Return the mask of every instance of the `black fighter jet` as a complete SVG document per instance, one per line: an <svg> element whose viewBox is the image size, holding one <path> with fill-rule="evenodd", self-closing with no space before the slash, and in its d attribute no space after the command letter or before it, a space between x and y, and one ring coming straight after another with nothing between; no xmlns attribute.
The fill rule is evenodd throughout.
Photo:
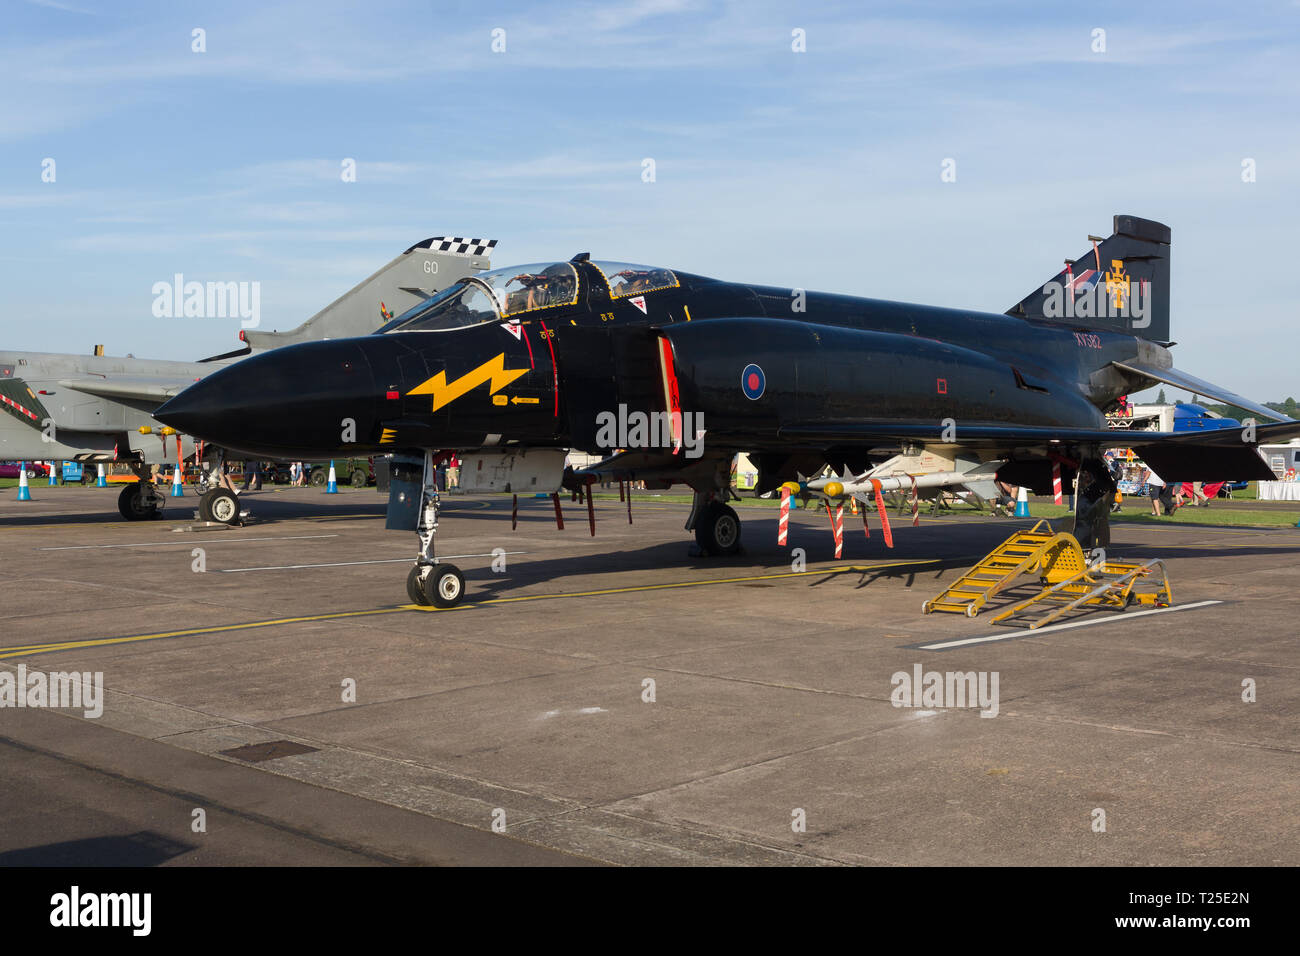
<svg viewBox="0 0 1300 956"><path fill-rule="evenodd" d="M365 337L293 345L248 359L204 378L156 411L161 422L251 456L284 459L393 454L389 527L417 530L421 548L408 579L408 595L419 604L454 605L464 596L464 576L433 553L438 505L433 467L454 449L461 456L463 489L548 494L603 476L661 487L683 482L695 491L687 527L707 554L734 553L740 544L740 520L730 506L729 465L739 451L759 466L758 494L780 489L840 502L882 487L871 471L892 456L934 452L954 464L927 485L990 485L994 479L1046 493L1110 447L1129 447L1167 478L1192 481L1273 477L1253 446L1300 435L1300 423L1172 367L1169 314L1169 228L1134 216L1115 216L1113 231L1002 315L720 281L671 269L595 260L584 252L568 261L500 269L464 278ZM1124 395L1163 382L1281 421L1208 434L1115 432L1104 417ZM599 464L576 475L563 471L567 448L603 455Z"/></svg>

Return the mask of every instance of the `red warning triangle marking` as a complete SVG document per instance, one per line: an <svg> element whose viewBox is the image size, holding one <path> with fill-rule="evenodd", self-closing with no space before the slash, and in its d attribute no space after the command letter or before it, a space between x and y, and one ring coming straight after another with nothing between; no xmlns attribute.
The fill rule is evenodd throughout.
<svg viewBox="0 0 1300 956"><path fill-rule="evenodd" d="M640 310L644 314L648 314L644 296L636 296L629 299L630 303Z"/></svg>
<svg viewBox="0 0 1300 956"><path fill-rule="evenodd" d="M507 322L505 323L501 323L501 327L514 336L517 340L521 340L522 336L522 326L517 323Z"/></svg>

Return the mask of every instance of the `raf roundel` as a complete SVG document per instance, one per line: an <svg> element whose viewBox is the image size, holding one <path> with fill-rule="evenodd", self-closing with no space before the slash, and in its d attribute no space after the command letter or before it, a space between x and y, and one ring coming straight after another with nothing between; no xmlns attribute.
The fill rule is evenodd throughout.
<svg viewBox="0 0 1300 956"><path fill-rule="evenodd" d="M741 385L746 397L752 400L757 400L764 394L766 384L764 372L758 365L748 364L741 374Z"/></svg>

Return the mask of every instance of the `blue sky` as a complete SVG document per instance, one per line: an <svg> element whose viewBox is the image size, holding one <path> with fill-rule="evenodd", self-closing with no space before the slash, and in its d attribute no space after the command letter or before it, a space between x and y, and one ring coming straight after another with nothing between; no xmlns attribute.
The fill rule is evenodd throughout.
<svg viewBox="0 0 1300 956"><path fill-rule="evenodd" d="M700 3L678 0L542 3L201 3L6 1L0 59L0 338L6 348L85 352L99 342L112 354L191 359L236 347L239 319L154 319L152 285L181 271L187 279L260 281L264 329L294 326L413 242L434 234L499 238L494 265L567 258L580 251L739 279L1001 312L1085 249L1087 233L1108 234L1114 212L1159 219L1174 230L1172 321L1178 366L1263 401L1298 394L1294 243L1300 201L1300 3L1271 0L1229 8L1217 3ZM956 159L957 182L940 182L943 159ZM1241 182L1242 159L1256 160L1257 182ZM206 53L191 52L192 29L206 30ZM357 182L341 181L340 163L355 158ZM56 182L40 181L44 158L56 160ZM806 53L791 51L793 29L806 31ZM1106 52L1092 51L1094 28L1106 30ZM653 184L640 178L645 157L657 165ZM491 51L496 28L505 30L506 52Z"/></svg>

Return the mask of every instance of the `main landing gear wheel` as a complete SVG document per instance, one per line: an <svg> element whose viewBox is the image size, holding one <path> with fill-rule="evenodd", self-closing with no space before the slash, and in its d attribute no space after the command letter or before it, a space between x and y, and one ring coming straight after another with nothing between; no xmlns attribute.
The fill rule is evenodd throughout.
<svg viewBox="0 0 1300 956"><path fill-rule="evenodd" d="M718 502L710 503L704 512L698 519L695 526L696 541L701 550L710 555L716 556L737 554L740 550L741 522L734 509Z"/></svg>
<svg viewBox="0 0 1300 956"><path fill-rule="evenodd" d="M219 487L204 493L199 500L199 516L201 520L234 525L238 520L240 512L239 498L228 489Z"/></svg>
<svg viewBox="0 0 1300 956"><path fill-rule="evenodd" d="M158 496L147 492L142 482L125 485L119 495L118 503L119 511L124 518L130 521L156 519L162 516L162 503Z"/></svg>
<svg viewBox="0 0 1300 956"><path fill-rule="evenodd" d="M441 608L451 608L460 603L465 593L465 583L463 573L455 566L444 562L430 566L413 566L408 574L407 583L407 592L413 603Z"/></svg>

